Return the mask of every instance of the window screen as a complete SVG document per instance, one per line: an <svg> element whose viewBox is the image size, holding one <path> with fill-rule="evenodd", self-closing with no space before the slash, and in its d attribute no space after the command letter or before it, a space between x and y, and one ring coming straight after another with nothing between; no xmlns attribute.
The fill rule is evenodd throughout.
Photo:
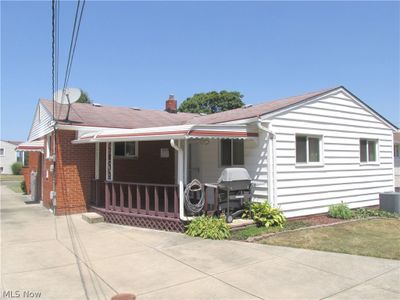
<svg viewBox="0 0 400 300"><path fill-rule="evenodd" d="M243 165L244 163L244 144L243 140L233 140L233 145L232 149L233 153L233 165Z"/></svg>
<svg viewBox="0 0 400 300"><path fill-rule="evenodd" d="M307 162L307 145L306 147L307 141L307 137L305 136L296 136L296 162L304 163Z"/></svg>
<svg viewBox="0 0 400 300"><path fill-rule="evenodd" d="M232 148L231 144L231 140L225 139L223 140L221 140L221 165L224 166L230 166L232 163L232 157L231 148Z"/></svg>
<svg viewBox="0 0 400 300"><path fill-rule="evenodd" d="M320 160L319 140L319 138L313 138L309 137L308 139L309 147L309 162L319 162Z"/></svg>
<svg viewBox="0 0 400 300"><path fill-rule="evenodd" d="M368 161L375 162L377 160L376 151L376 142L374 141L368 141Z"/></svg>

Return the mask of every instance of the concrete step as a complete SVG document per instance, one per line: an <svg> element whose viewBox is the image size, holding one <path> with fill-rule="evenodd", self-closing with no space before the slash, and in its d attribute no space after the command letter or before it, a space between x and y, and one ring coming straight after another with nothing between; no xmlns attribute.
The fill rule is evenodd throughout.
<svg viewBox="0 0 400 300"><path fill-rule="evenodd" d="M104 222L104 217L101 215L97 213L91 212L87 212L89 213L83 213L82 215L82 219L91 224L95 223Z"/></svg>

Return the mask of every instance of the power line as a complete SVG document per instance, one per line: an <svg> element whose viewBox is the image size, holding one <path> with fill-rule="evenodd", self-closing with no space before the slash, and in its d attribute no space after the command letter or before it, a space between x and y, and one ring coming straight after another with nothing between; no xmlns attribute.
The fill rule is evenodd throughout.
<svg viewBox="0 0 400 300"><path fill-rule="evenodd" d="M86 1L87 0L83 0L81 5L81 0L78 0L76 8L74 23L72 35L70 45L68 58L63 88L64 89L67 87L71 72L73 60L76 48L80 27L81 22Z"/></svg>

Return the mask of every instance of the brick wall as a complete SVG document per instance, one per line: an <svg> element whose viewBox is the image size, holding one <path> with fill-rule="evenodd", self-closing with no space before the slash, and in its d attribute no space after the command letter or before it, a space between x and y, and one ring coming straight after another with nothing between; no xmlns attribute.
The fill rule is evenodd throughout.
<svg viewBox="0 0 400 300"><path fill-rule="evenodd" d="M56 179L57 202L56 215L86 212L87 199L89 198L91 181L95 175L95 144L72 144L71 141L75 139L75 131L57 131L56 144L57 152Z"/></svg>
<svg viewBox="0 0 400 300"><path fill-rule="evenodd" d="M41 159L42 153L38 152L29 152L29 156L28 165L29 166L23 167L22 172L24 179L26 187L27 194L31 194L30 185L30 175L32 171L39 172L40 175L41 163Z"/></svg>
<svg viewBox="0 0 400 300"><path fill-rule="evenodd" d="M175 184L175 150L170 145L169 141L148 141L144 142L139 142L138 153L138 158L114 158L114 180L119 181L145 183ZM104 166L103 168L100 168L100 179L104 178L105 174L105 147L103 143L100 153L100 166ZM169 158L161 158L160 155L161 148L169 148Z"/></svg>

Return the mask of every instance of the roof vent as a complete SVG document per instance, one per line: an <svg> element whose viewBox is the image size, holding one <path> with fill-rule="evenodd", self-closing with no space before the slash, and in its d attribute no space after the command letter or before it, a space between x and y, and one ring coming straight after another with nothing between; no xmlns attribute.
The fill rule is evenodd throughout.
<svg viewBox="0 0 400 300"><path fill-rule="evenodd" d="M134 110L139 111L142 109L138 107L130 107L130 109Z"/></svg>
<svg viewBox="0 0 400 300"><path fill-rule="evenodd" d="M242 107L245 109L249 108L253 106L252 104L247 104Z"/></svg>
<svg viewBox="0 0 400 300"><path fill-rule="evenodd" d="M206 116L208 114L206 113L200 113L201 116Z"/></svg>
<svg viewBox="0 0 400 300"><path fill-rule="evenodd" d="M98 103L92 103L92 106L98 107L102 107L102 104Z"/></svg>

